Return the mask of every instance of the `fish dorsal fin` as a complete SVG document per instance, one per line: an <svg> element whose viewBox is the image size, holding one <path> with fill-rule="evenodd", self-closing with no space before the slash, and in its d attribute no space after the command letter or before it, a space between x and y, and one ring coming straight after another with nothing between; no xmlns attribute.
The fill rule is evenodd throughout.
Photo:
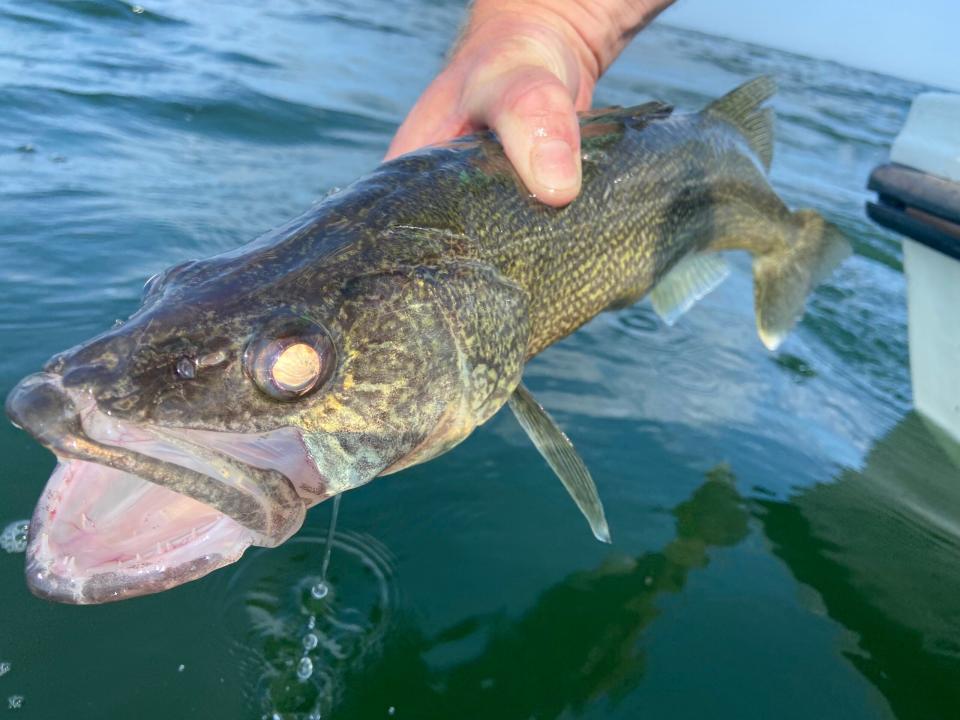
<svg viewBox="0 0 960 720"><path fill-rule="evenodd" d="M634 124L643 124L669 116L673 110L673 106L659 101L650 101L642 104L628 107L619 106L611 106L592 109L578 113L578 117L582 127L614 121L630 121Z"/></svg>
<svg viewBox="0 0 960 720"><path fill-rule="evenodd" d="M774 114L771 108L759 107L776 93L776 81L771 76L760 76L743 84L706 107L704 113L727 121L741 132L750 147L761 161L765 169L769 170L773 153L773 126Z"/></svg>
<svg viewBox="0 0 960 720"><path fill-rule="evenodd" d="M602 504L589 472L570 440L560 429L552 418L521 383L517 387L509 401L511 410L538 450L558 476L564 486L587 520L595 537L602 542L610 543L611 539Z"/></svg>
<svg viewBox="0 0 960 720"><path fill-rule="evenodd" d="M717 287L729 274L729 265L720 255L712 254L694 253L683 258L663 277L650 294L652 305L659 317L670 326L699 300Z"/></svg>

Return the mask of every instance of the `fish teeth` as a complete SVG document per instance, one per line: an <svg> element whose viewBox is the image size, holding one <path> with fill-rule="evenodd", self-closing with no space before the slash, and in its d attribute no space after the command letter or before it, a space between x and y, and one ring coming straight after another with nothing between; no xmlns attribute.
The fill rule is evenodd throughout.
<svg viewBox="0 0 960 720"><path fill-rule="evenodd" d="M47 532L43 532L40 537L40 541L39 556L50 556L49 537Z"/></svg>

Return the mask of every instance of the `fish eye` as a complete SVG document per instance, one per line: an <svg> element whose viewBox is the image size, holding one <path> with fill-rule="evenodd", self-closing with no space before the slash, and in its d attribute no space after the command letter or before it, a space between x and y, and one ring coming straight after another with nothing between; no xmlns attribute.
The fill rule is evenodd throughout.
<svg viewBox="0 0 960 720"><path fill-rule="evenodd" d="M263 393L277 400L288 401L301 398L320 386L331 376L336 363L336 359L333 344L325 330L313 324L309 329L292 328L278 337L256 339L251 342L244 355L244 365L248 374Z"/></svg>

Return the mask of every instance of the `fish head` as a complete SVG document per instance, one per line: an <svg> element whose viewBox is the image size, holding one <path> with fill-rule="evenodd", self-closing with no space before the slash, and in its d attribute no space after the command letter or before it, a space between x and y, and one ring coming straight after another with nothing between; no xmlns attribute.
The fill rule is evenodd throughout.
<svg viewBox="0 0 960 720"><path fill-rule="evenodd" d="M308 507L381 475L432 457L467 436L486 411L471 404L479 387L464 370L464 334L454 330L449 302L435 276L416 267L374 272L300 259L271 245L174 267L146 284L142 307L123 324L51 359L41 371L22 380L6 399L7 416L54 452L59 461L34 512L27 552L27 584L40 597L71 603L105 602L169 589L237 560L250 545L271 547L283 542L300 528Z"/></svg>

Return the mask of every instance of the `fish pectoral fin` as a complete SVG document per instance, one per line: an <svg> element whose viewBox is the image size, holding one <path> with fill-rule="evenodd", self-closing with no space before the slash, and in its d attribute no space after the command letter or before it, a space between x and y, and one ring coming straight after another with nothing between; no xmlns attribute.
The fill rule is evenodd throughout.
<svg viewBox="0 0 960 720"><path fill-rule="evenodd" d="M517 387L509 401L511 410L538 450L556 474L588 522L595 537L606 544L611 542L610 532L596 487L587 468L569 439L560 429L552 418L521 383Z"/></svg>
<svg viewBox="0 0 960 720"><path fill-rule="evenodd" d="M715 254L694 253L682 259L663 277L650 294L652 305L658 316L670 326L697 302L712 291L723 282L729 274L729 266L724 258Z"/></svg>

